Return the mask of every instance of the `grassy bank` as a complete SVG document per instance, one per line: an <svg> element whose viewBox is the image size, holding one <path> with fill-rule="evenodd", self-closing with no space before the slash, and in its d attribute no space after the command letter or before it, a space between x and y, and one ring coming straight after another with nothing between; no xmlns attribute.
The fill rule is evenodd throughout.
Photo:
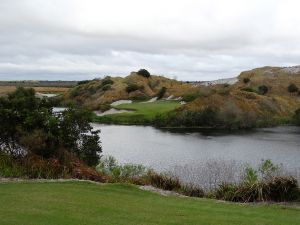
<svg viewBox="0 0 300 225"><path fill-rule="evenodd" d="M0 207L0 224L4 225L33 224L131 224L204 224L217 225L228 224L232 225L236 224L240 225L253 224L270 224L277 225L291 224L295 225L300 224L300 210L295 208L291 208L273 205L270 206L262 205L237 204L218 202L214 200L174 197L166 197L146 191L139 190L134 186L111 184L98 185L85 182L69 182L65 183L14 183L0 184L0 199L1 205L6 207Z"/></svg>
<svg viewBox="0 0 300 225"><path fill-rule="evenodd" d="M134 102L130 104L122 104L114 107L115 109L124 110L133 110L133 112L124 113L101 116L94 117L95 122L103 123L124 124L151 124L156 115L166 113L180 106L179 101L166 101L162 100L160 101L143 103L139 102Z"/></svg>

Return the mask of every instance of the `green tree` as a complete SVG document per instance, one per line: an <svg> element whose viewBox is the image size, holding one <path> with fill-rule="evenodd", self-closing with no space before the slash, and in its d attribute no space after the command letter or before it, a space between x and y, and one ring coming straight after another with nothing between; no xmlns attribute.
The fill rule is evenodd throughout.
<svg viewBox="0 0 300 225"><path fill-rule="evenodd" d="M0 101L0 151L15 157L21 157L29 153L45 158L60 158L61 153L59 149L63 149L76 156L88 164L92 166L96 165L99 159L99 155L102 151L99 136L99 131L93 131L90 124L92 116L90 112L80 109L70 108L58 114L53 113L51 104L44 99L36 99L34 89L17 88L17 90L6 98L1 96Z"/></svg>
<svg viewBox="0 0 300 225"><path fill-rule="evenodd" d="M288 91L291 93L298 92L299 89L298 88L295 84L290 84L288 87Z"/></svg>
<svg viewBox="0 0 300 225"><path fill-rule="evenodd" d="M140 69L137 73L137 74L145 77L148 78L151 76L149 72L145 69Z"/></svg>

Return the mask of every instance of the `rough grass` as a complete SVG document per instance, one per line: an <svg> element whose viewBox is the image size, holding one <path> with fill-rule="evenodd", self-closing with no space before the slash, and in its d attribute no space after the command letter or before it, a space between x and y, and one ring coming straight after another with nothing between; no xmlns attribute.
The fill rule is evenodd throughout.
<svg viewBox="0 0 300 225"><path fill-rule="evenodd" d="M265 224L280 225L291 224L295 225L300 224L300 209L273 205L261 205L238 204L218 202L214 200L177 197L167 197L146 191L142 191L132 185L108 184L101 185L84 182L64 182L62 183L12 183L0 184L0 201L1 205L6 207L0 207L0 224L5 225L15 225L58 224L62 225L67 224L87 224L91 225L96 224L108 224L113 225L122 224L175 224L230 225Z"/></svg>
<svg viewBox="0 0 300 225"><path fill-rule="evenodd" d="M136 102L129 104L123 104L113 107L117 109L133 110L133 112L122 113L118 114L106 115L107 116L96 117L95 120L96 122L105 123L129 124L145 124L150 123L154 119L156 115L161 114L167 113L167 112L171 111L180 106L179 101L168 101L163 100L159 101L146 103Z"/></svg>

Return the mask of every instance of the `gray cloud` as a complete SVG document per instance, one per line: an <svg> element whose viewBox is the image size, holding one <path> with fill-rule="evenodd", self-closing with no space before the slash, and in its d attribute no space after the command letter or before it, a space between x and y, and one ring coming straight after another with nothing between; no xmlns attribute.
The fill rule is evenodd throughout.
<svg viewBox="0 0 300 225"><path fill-rule="evenodd" d="M177 0L153 1L148 2L135 0L124 1L120 0L103 1L89 0L84 1L76 0L54 0L50 1L34 0L0 0L0 80L35 79L58 79L63 80L86 79L103 76L108 74L124 76L140 68L148 68L152 73L166 75L170 77L175 76L182 80L210 80L219 78L236 76L243 70L266 65L287 66L300 64L300 17L298 11L300 4L297 0L263 0L259 1L233 0L222 1L218 0L191 0L181 1Z"/></svg>

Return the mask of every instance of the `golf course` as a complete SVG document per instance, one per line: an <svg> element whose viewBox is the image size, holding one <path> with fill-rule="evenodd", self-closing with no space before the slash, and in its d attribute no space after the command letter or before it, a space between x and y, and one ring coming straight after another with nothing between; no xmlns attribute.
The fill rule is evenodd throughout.
<svg viewBox="0 0 300 225"><path fill-rule="evenodd" d="M113 107L114 109L121 110L130 110L133 112L120 113L102 116L95 117L95 122L104 123L128 124L145 124L149 123L158 115L162 115L166 113L171 111L180 106L180 101L174 100L166 101L168 100L158 100L160 101L148 102L144 102L138 101L131 103L118 105Z"/></svg>
<svg viewBox="0 0 300 225"><path fill-rule="evenodd" d="M87 182L70 181L66 182L44 182L29 181L25 182L9 182L0 184L0 225L23 225L25 220L27 225L44 224L44 225L57 224L63 225L72 224L108 224L112 225L135 224L174 224L229 225L246 225L250 224L265 225L269 224L276 225L295 225L300 224L300 209L285 206L261 204L243 204L224 202L215 200L172 196L163 196L159 194L148 191L140 190L137 186L121 184L99 184Z"/></svg>

